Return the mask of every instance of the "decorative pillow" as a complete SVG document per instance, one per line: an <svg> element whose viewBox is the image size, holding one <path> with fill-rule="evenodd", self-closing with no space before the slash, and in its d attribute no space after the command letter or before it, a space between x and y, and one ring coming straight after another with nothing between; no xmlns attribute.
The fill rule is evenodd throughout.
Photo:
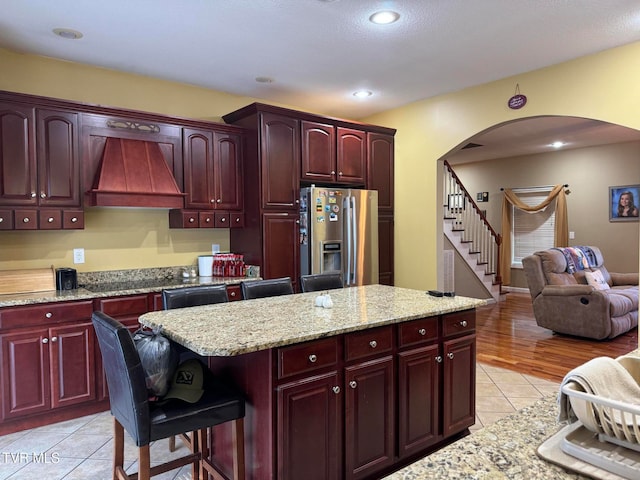
<svg viewBox="0 0 640 480"><path fill-rule="evenodd" d="M598 290L606 290L610 288L608 284L604 279L603 275L600 271L596 270L592 272L584 272L588 285L592 286Z"/></svg>

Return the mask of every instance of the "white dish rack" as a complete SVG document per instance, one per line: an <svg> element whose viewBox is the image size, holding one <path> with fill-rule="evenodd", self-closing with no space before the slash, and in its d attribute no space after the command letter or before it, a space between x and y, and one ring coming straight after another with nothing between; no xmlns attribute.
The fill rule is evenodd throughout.
<svg viewBox="0 0 640 480"><path fill-rule="evenodd" d="M565 453L625 478L636 480L640 478L640 406L610 399L590 394L578 389L579 385L573 382L569 382L562 386L561 391L568 397L571 407L582 426L592 434L583 431L580 436L574 435L566 435L561 444L561 448ZM605 444L612 444L622 448L613 448Z"/></svg>

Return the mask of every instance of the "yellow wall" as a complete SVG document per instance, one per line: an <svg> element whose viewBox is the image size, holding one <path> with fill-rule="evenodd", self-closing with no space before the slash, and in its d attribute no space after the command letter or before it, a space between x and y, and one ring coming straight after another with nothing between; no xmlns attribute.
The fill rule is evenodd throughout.
<svg viewBox="0 0 640 480"><path fill-rule="evenodd" d="M421 101L368 118L367 122L396 128L395 200L396 210L395 230L396 238L395 276L397 285L418 288L433 288L437 282L437 253L441 245L441 211L437 197L438 159L473 135L494 125L514 119L540 115L567 115L593 118L640 129L640 42L566 63L457 92ZM0 50L0 89L22 92L182 116L218 120L223 114L250 103L252 99L184 85ZM0 235L0 269L42 266L53 263L71 265L70 249L77 245L88 249L85 270L112 269L111 265L125 263L130 267L185 264L184 259L194 260L197 254L210 248L208 234L197 233L207 238L184 238L185 232L172 231L159 219L148 224L142 213L121 217L111 211L104 214L113 229L111 234L95 235L90 231L70 233L52 233L46 242L27 252L26 257L15 260L4 251L9 241L12 253L31 242L33 233L9 233ZM514 94L516 82L529 101L522 110L509 110L505 103ZM130 242L127 237L140 225L150 232L144 241L135 234ZM60 252L41 262L47 250ZM165 241L162 247L154 245L154 237ZM79 245L90 238L94 245ZM192 247L195 253L177 252ZM146 246L145 254L141 256L140 247ZM121 245L112 248L114 240Z"/></svg>

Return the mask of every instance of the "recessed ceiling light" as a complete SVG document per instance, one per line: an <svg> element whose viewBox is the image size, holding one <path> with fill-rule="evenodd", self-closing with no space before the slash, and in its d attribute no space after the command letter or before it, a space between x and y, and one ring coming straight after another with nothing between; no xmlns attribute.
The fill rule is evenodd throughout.
<svg viewBox="0 0 640 480"><path fill-rule="evenodd" d="M554 148L560 148L565 145L565 143L561 141L556 141L549 145L552 146Z"/></svg>
<svg viewBox="0 0 640 480"><path fill-rule="evenodd" d="M389 24L393 23L398 20L400 16L397 12L391 11L380 11L370 15L369 20L373 23L383 25Z"/></svg>
<svg viewBox="0 0 640 480"><path fill-rule="evenodd" d="M354 92L352 95L358 98L366 98L371 96L374 94L370 91L366 90L361 90Z"/></svg>
<svg viewBox="0 0 640 480"><path fill-rule="evenodd" d="M83 37L83 34L80 32L72 29L64 28L55 28L54 30L53 28L53 33L63 38L68 39L79 39Z"/></svg>
<svg viewBox="0 0 640 480"><path fill-rule="evenodd" d="M259 83L273 83L274 81L274 79L270 77L262 76L260 76L255 78L255 81Z"/></svg>

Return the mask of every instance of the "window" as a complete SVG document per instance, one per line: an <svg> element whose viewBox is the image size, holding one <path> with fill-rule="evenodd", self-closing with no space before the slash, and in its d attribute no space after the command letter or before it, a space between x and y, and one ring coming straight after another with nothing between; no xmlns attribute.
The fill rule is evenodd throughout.
<svg viewBox="0 0 640 480"><path fill-rule="evenodd" d="M543 210L532 213L526 212L512 206L512 263L512 267L522 268L522 259L536 251L552 248L554 244L555 214L555 200ZM530 206L539 205L547 198L551 190L532 189L517 192L518 198L524 203Z"/></svg>

